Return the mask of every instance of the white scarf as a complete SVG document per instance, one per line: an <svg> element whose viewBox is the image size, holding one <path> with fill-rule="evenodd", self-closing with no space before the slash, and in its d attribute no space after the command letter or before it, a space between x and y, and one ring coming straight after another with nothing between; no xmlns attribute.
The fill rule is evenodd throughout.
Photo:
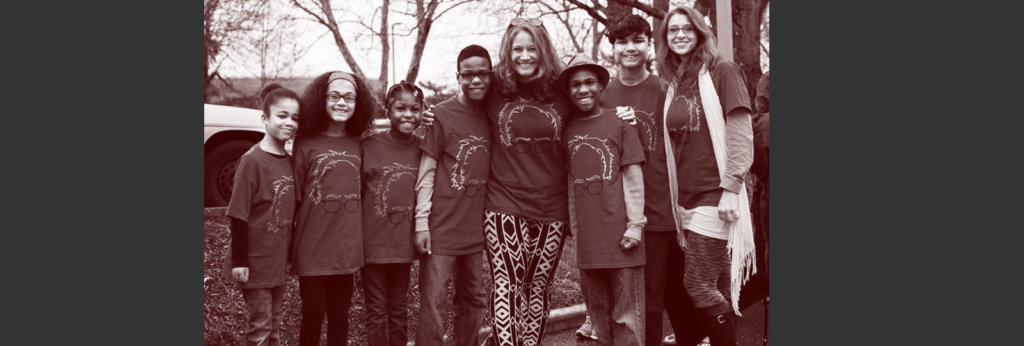
<svg viewBox="0 0 1024 346"><path fill-rule="evenodd" d="M727 248L731 257L730 262L730 297L735 314L741 316L739 309L739 297L740 289L756 271L754 240L748 199L745 184L741 183L737 206L739 218L737 222L725 222L729 234ZM698 88L706 119L721 180L725 180L725 169L727 150L726 145L725 122L720 100L706 66L702 66L698 78ZM671 83L668 87L662 120L670 193L673 204L673 215L675 220L677 233L681 243L685 246L684 228L689 222L683 212L687 210L678 204L678 183L674 153L668 131L667 120L670 105L674 97L675 83Z"/></svg>

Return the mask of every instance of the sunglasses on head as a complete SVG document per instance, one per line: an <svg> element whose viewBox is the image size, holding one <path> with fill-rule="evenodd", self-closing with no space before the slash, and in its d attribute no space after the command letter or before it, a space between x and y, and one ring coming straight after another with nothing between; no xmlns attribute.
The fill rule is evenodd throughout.
<svg viewBox="0 0 1024 346"><path fill-rule="evenodd" d="M543 24L541 20L537 18L529 18L517 17L512 19L509 25L510 27L515 26L519 26L528 23L531 25L539 27L543 27Z"/></svg>

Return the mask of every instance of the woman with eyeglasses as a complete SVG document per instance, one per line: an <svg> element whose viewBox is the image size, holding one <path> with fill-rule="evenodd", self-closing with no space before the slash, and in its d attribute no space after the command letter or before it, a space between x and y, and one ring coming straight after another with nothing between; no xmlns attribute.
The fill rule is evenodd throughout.
<svg viewBox="0 0 1024 346"><path fill-rule="evenodd" d="M300 345L319 345L322 323L327 316L327 345L343 345L347 344L348 314L353 286L353 274L363 266L364 260L362 234L361 187L361 136L370 123L379 107L362 79L349 73L336 71L325 73L315 78L305 90L302 101L303 114L293 147L295 162L297 190L301 192L291 252L293 273L299 276L299 285L302 302L302 321L300 329Z"/></svg>
<svg viewBox="0 0 1024 346"><path fill-rule="evenodd" d="M709 336L711 345L737 345L735 328L740 285L753 273L754 246L746 188L743 177L752 164L752 148L751 105L742 70L737 65L718 56L714 35L699 12L688 7L671 9L660 26L657 54L659 73L669 82L664 113L666 157L671 198L677 204L673 210L680 246L685 249L684 285L695 308L701 330ZM692 338L677 338L681 345L696 343Z"/></svg>
<svg viewBox="0 0 1024 346"><path fill-rule="evenodd" d="M407 298L411 263L414 259L415 252L412 240L414 230L412 221L415 199L415 187L420 159L420 139L412 133L419 126L424 103L422 89L408 82L402 81L388 89L385 100L387 117L390 121L390 129L365 138L362 143L362 179L364 183L362 205L363 225L363 249L365 265L360 272L366 309L365 326L370 346L407 345Z"/></svg>

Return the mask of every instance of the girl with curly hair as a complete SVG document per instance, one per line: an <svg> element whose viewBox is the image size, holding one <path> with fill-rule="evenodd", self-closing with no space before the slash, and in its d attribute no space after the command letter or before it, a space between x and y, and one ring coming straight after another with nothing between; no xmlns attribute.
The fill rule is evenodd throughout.
<svg viewBox="0 0 1024 346"><path fill-rule="evenodd" d="M292 271L298 276L302 308L302 319L300 331L300 345L319 345L321 326L326 315L328 345L343 345L347 343L348 315L353 285L353 276L364 264L362 235L361 190L361 136L373 118L379 107L362 79L349 73L336 71L325 73L314 79L304 92L302 103L303 114L293 148L296 182L301 201L296 216L296 226L292 243Z"/></svg>

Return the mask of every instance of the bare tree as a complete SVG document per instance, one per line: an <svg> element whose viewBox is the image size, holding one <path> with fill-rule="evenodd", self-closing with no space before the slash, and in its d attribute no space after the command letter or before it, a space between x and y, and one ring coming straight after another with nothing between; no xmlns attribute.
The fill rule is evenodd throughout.
<svg viewBox="0 0 1024 346"><path fill-rule="evenodd" d="M245 33L250 32L253 28L254 23L260 19L260 10L266 6L268 0L243 1L239 0L204 0L204 103L208 100L213 91L211 87L212 82L217 79L224 80L219 73L219 68L226 55L238 46Z"/></svg>

